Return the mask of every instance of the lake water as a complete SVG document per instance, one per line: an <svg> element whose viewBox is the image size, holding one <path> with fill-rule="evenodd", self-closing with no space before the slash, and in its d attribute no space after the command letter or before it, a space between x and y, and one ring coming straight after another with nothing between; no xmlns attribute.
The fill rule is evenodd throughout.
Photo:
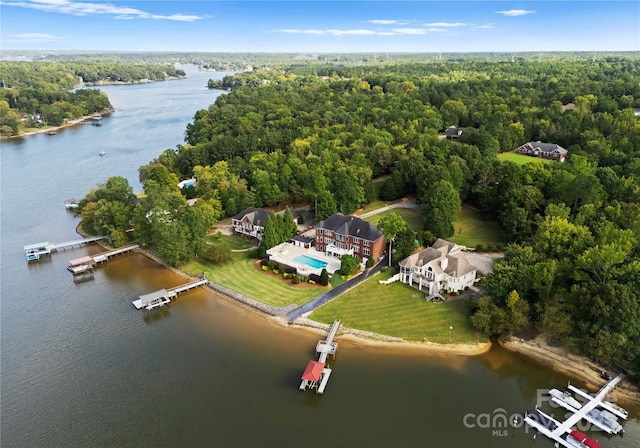
<svg viewBox="0 0 640 448"><path fill-rule="evenodd" d="M538 389L566 386L568 378L519 356L497 348L480 357L438 356L387 348L370 348L339 339L339 351L325 396L298 391L300 377L320 337L305 331L281 327L268 319L201 288L182 295L166 309L146 316L130 304L141 294L181 284L185 280L139 254L122 255L98 268L92 281L74 282L66 267L69 260L100 251L95 245L63 252L27 265L21 246L41 241L60 242L75 239L78 219L64 209L64 199L80 197L111 175L125 176L136 190L140 189L136 170L166 149L183 143L184 128L198 109L205 108L221 93L206 89L207 79L223 77L224 73L203 73L188 67L189 79L140 85L104 87L117 111L104 118L102 127L80 126L51 135L39 135L1 143L1 305L0 309L1 387L0 439L2 447L306 447L331 445L341 447L553 447L547 440L523 429L484 424L487 416L510 415L534 408ZM640 447L640 423L635 409L623 437L591 432L605 447Z"/></svg>

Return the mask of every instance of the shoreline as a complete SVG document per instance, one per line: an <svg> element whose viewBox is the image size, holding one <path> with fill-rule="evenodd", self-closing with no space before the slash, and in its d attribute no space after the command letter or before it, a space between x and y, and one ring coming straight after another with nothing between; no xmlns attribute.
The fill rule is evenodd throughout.
<svg viewBox="0 0 640 448"><path fill-rule="evenodd" d="M69 121L59 126L50 127L22 133L12 136L0 136L0 140L8 140L32 136L35 135L52 132L57 132L64 129L73 127L78 126L91 119L93 116L100 115L101 117L107 114L114 112L114 110L109 110L98 113L95 113L90 115L77 118Z"/></svg>
<svg viewBox="0 0 640 448"><path fill-rule="evenodd" d="M529 340L514 338L507 340L498 340L498 344L507 350L524 356L534 361L585 383L587 389L593 392L598 390L604 381L599 374L605 369L585 357L579 356L562 347L552 347L545 343L543 335L538 335L535 339ZM455 344L442 344L431 342L409 341L396 337L374 333L342 326L337 335L351 344L368 348L395 351L401 354L424 354L440 356L454 355L459 356L475 356L484 354L492 348L494 342ZM220 298L259 315L273 324L284 328L301 330L325 336L331 325L312 321L303 316L292 323L287 322L282 316L274 316L211 287L207 287L208 292ZM640 408L640 389L625 379L609 396L612 401ZM168 265L156 256L145 249L139 248L138 252L184 278L195 279L183 271ZM80 222L75 230L83 236ZM101 247L107 247L103 242L98 241Z"/></svg>
<svg viewBox="0 0 640 448"><path fill-rule="evenodd" d="M520 354L539 363L568 376L584 382L589 391L594 392L600 389L605 381L599 374L606 369L587 358L573 353L564 347L552 347L547 344L542 335L538 335L535 339L527 340L513 337L507 341L498 341L502 347L512 352ZM610 394L612 401L629 405L640 408L640 389L627 380L623 380Z"/></svg>

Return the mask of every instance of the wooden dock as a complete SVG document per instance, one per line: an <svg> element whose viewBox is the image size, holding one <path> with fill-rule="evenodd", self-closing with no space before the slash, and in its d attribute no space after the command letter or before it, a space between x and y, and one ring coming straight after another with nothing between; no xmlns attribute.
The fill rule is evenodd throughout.
<svg viewBox="0 0 640 448"><path fill-rule="evenodd" d="M138 300L132 302L132 303L136 309L144 309L148 311L167 304L171 302L178 294L208 283L206 279L199 280L182 285L169 289L163 289L147 294L139 296Z"/></svg>
<svg viewBox="0 0 640 448"><path fill-rule="evenodd" d="M88 272L92 272L97 265L108 261L111 257L129 252L138 249L139 245L131 245L91 256L87 256L75 259L69 261L67 268L74 276L87 273Z"/></svg>
<svg viewBox="0 0 640 448"><path fill-rule="evenodd" d="M609 392L613 390L616 386L625 376L619 375L601 388L597 394L593 397L570 385L569 389L587 400L585 404L578 409L568 406L562 406L573 413L566 420L560 422L536 408L537 414L525 413L524 420L528 425L536 429L541 433L555 442L557 446L561 445L568 448L574 448L576 447L566 440L567 434L571 433L573 427L579 422L584 419L593 425L610 434L616 434L624 431L612 431L610 427L591 417L589 413L596 408L601 407L618 416L626 419L628 414L627 411L604 400ZM539 422L542 418L543 423Z"/></svg>
<svg viewBox="0 0 640 448"><path fill-rule="evenodd" d="M329 332L328 339L319 341L316 347L316 354L319 356L318 361L310 360L301 378L302 381L299 387L300 390L315 389L317 394L323 394L332 371L326 364L326 360L329 354L333 355L334 359L338 346L333 340L337 334L341 324L339 320L335 320Z"/></svg>

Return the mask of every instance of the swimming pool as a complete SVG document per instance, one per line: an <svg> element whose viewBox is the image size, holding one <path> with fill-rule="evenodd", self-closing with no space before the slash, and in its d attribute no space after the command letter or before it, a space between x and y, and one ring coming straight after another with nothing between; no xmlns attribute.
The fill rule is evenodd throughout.
<svg viewBox="0 0 640 448"><path fill-rule="evenodd" d="M326 268L326 267L328 263L305 255L298 255L300 256L296 256L293 260L299 263L304 264L313 268L318 269Z"/></svg>

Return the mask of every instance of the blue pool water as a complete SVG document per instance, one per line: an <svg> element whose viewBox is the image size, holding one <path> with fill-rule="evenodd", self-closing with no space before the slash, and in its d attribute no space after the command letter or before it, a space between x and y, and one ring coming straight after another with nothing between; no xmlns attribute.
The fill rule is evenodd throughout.
<svg viewBox="0 0 640 448"><path fill-rule="evenodd" d="M317 269L321 269L326 267L328 263L305 255L298 255L300 256L296 256L293 260L299 263L305 264L313 268Z"/></svg>

